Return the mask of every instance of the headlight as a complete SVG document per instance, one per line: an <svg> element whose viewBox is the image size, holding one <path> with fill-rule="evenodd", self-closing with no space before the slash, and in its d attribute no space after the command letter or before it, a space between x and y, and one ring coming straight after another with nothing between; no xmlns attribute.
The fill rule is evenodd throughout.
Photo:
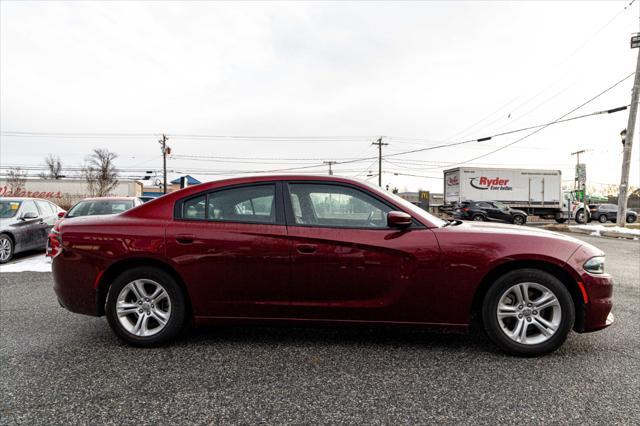
<svg viewBox="0 0 640 426"><path fill-rule="evenodd" d="M605 256L597 256L591 258L585 262L583 266L584 270L590 273L595 274L603 274L604 272Z"/></svg>

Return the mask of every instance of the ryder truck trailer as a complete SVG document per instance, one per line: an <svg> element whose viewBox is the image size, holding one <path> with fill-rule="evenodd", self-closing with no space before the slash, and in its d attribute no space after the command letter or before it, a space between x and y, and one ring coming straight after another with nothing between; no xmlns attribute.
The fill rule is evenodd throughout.
<svg viewBox="0 0 640 426"><path fill-rule="evenodd" d="M562 176L559 170L494 168L460 167L444 171L444 204L451 205L465 201L499 201L513 208L522 209L533 215L556 220L561 223L569 219L574 219L578 222L585 223L586 219L584 205L575 200L571 191L562 192Z"/></svg>

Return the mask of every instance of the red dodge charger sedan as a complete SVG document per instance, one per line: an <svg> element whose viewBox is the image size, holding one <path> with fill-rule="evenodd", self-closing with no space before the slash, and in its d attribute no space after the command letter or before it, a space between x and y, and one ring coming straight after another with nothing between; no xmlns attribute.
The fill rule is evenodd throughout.
<svg viewBox="0 0 640 426"><path fill-rule="evenodd" d="M81 217L62 222L51 236L55 290L61 304L69 311L96 316L105 315L117 336L136 346L156 346L172 340L189 323L201 324L222 322L409 325L465 331L473 324L480 324L492 340L508 353L532 357L549 352L561 346L571 329L580 332L596 331L612 324L612 278L604 272L604 252L576 239L541 230L504 225L440 220L404 200L361 181L327 176L263 176L225 180L188 187L115 216Z"/></svg>

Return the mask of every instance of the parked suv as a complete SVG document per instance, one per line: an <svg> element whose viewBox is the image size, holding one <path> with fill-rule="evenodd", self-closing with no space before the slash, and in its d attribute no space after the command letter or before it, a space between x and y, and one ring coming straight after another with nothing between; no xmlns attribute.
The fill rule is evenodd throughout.
<svg viewBox="0 0 640 426"><path fill-rule="evenodd" d="M615 204L591 204L589 208L591 215L592 220L597 220L602 223L609 221L615 222L617 219L617 214L618 206ZM626 223L632 223L636 222L638 216L636 212L627 209L626 216Z"/></svg>
<svg viewBox="0 0 640 426"><path fill-rule="evenodd" d="M480 221L495 220L503 221L519 225L526 223L527 219L527 214L521 210L513 209L502 203L495 201L466 201L460 203L458 207L454 209L453 215L456 219Z"/></svg>

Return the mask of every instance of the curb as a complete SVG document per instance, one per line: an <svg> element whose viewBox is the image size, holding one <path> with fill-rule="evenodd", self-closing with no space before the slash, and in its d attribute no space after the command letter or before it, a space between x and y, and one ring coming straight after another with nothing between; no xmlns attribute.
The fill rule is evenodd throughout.
<svg viewBox="0 0 640 426"><path fill-rule="evenodd" d="M585 235L589 235L593 234L594 230L583 229L579 228L573 228L567 225L551 224L543 226L543 228L551 231L560 232L573 233ZM600 236L610 238L620 238L632 240L636 239L640 239L640 236L623 233L612 231L602 230L604 231L600 231Z"/></svg>

